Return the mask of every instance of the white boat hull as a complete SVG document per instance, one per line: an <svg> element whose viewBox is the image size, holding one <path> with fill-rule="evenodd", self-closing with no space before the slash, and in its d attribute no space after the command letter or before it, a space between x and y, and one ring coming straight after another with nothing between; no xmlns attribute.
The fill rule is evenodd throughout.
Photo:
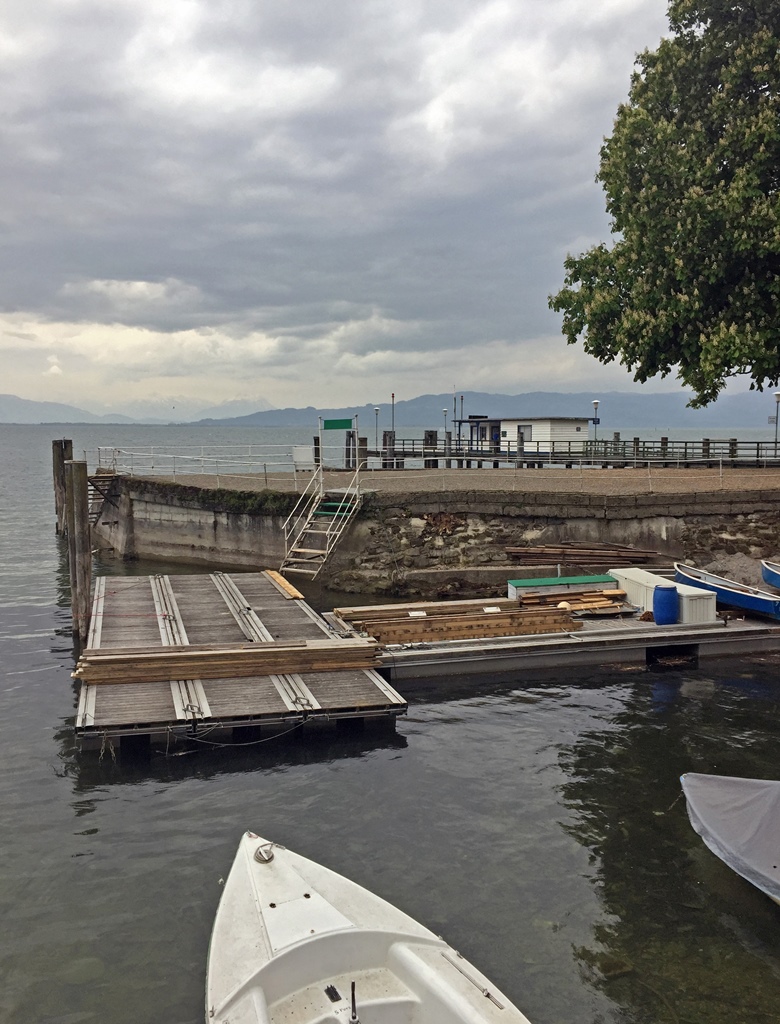
<svg viewBox="0 0 780 1024"><path fill-rule="evenodd" d="M690 822L709 849L733 870L780 904L780 781L690 773L681 776Z"/></svg>
<svg viewBox="0 0 780 1024"><path fill-rule="evenodd" d="M243 836L215 917L207 968L206 1020L210 1024L327 1024L359 1020L360 1024L446 1024L450 1022L528 1024L527 1018L474 967L445 942L395 907L336 873L250 832Z"/></svg>

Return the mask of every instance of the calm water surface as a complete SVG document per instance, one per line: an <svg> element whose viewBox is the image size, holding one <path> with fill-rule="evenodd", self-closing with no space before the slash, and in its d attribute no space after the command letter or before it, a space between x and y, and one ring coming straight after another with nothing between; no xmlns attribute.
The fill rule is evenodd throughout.
<svg viewBox="0 0 780 1024"><path fill-rule="evenodd" d="M780 686L775 660L733 661L685 673L605 670L530 677L526 673L403 687L410 711L391 736L274 741L257 747L167 756L161 750L142 768L77 753L71 736L75 702L69 599L62 551L53 531L51 438L72 436L76 451L101 444L182 443L182 428L0 427L0 598L2 753L0 789L3 864L0 882L1 1020L10 1024L80 1024L86 1022L193 1024L202 1020L206 948L220 889L243 829L251 828L353 878L441 933L488 974L536 1024L690 1022L709 1024L776 1021L780 1002L780 910L708 853L688 824L677 777L686 770L768 777L778 776ZM268 438L270 431L210 430L207 443Z"/></svg>

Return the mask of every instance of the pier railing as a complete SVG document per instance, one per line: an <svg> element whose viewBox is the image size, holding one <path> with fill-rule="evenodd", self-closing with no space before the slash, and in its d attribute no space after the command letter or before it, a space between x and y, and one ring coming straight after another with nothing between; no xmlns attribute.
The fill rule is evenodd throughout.
<svg viewBox="0 0 780 1024"><path fill-rule="evenodd" d="M84 452L84 458L96 471L117 473L126 476L191 477L201 475L235 478L245 476L255 481L261 477L269 487L273 482L273 476L280 473L293 475L297 489L297 474L304 474L306 479L323 462L323 468L350 468L343 445L323 448L322 459L316 457L314 446L300 445L243 445L201 445L153 446L142 448L99 447L94 452Z"/></svg>
<svg viewBox="0 0 780 1024"><path fill-rule="evenodd" d="M643 465L651 464L681 466L732 464L780 467L780 445L772 441L741 440L737 438L703 438L699 440L678 440L663 437L655 440L644 440L638 437L623 439L618 437L572 441L537 441L520 444L516 442L446 438L431 445L412 439L395 439L392 452L395 460L421 459L424 463L443 458L457 463L476 460L489 464L497 462L504 465L569 463L621 465Z"/></svg>
<svg viewBox="0 0 780 1024"><path fill-rule="evenodd" d="M372 450L363 445L357 454L364 470L507 468L674 468L780 468L780 448L771 441L747 441L734 438L706 438L695 440L616 438L578 441L529 442L524 444L432 437L429 431L426 439L394 438L392 444ZM252 485L277 486L280 478L290 480L298 491L318 467L325 471L355 470L355 450L343 446L271 445L242 445L155 446L146 448L99 447L94 453L84 453L85 460L98 471L108 471L130 476L189 477L207 475L230 480L230 486L235 487L242 477L251 478Z"/></svg>

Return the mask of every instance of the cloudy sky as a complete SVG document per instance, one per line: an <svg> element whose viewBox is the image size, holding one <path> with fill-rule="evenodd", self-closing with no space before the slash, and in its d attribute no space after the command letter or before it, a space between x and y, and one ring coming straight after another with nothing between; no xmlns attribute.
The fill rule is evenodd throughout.
<svg viewBox="0 0 780 1024"><path fill-rule="evenodd" d="M0 354L3 392L38 400L63 401L96 411L209 404L262 397L275 406L361 404L458 388L512 393L533 390L631 389L631 377L619 367L604 367L562 340L559 317L547 310L547 295L561 286L563 258L609 236L602 193L594 181L599 148L627 91L636 52L655 47L666 30L665 0L268 0L7 0L0 11ZM674 390L675 381L657 382L653 390Z"/></svg>

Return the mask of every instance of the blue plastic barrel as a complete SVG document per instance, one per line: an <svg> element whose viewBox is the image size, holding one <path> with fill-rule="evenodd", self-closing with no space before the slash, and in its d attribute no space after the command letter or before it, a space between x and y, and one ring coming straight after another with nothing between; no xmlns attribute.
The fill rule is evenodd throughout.
<svg viewBox="0 0 780 1024"><path fill-rule="evenodd" d="M675 585L656 585L653 592L653 614L655 623L661 625L675 624L678 620L678 593Z"/></svg>

